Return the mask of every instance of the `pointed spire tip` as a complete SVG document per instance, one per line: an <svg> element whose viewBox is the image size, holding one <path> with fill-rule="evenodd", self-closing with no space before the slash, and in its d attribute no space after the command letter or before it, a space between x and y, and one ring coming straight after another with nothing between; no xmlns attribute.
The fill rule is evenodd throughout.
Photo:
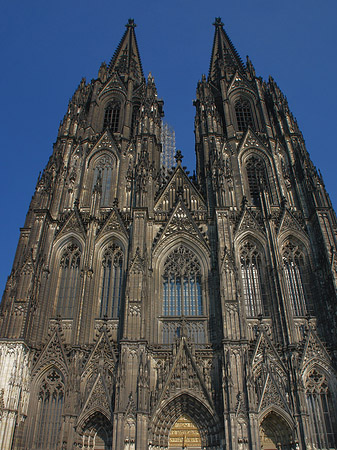
<svg viewBox="0 0 337 450"><path fill-rule="evenodd" d="M135 28L137 26L134 21L134 19L130 18L129 17L128 22L125 26L127 27L125 28Z"/></svg>
<svg viewBox="0 0 337 450"><path fill-rule="evenodd" d="M223 27L224 25L224 24L221 19L221 17L217 17L216 16L215 21L213 24L214 26L219 27Z"/></svg>

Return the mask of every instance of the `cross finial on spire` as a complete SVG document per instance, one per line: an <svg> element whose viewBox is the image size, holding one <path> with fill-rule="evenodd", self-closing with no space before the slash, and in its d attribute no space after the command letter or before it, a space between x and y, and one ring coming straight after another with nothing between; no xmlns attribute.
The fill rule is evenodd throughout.
<svg viewBox="0 0 337 450"><path fill-rule="evenodd" d="M125 28L135 28L137 26L134 22L134 19L130 18L129 17L128 22L125 26L127 27Z"/></svg>
<svg viewBox="0 0 337 450"><path fill-rule="evenodd" d="M179 150L177 150L175 155L175 159L178 164L182 162L183 157L181 151Z"/></svg>
<svg viewBox="0 0 337 450"><path fill-rule="evenodd" d="M223 21L222 23L221 17L216 17L215 20L216 21L212 24L217 27L220 27L224 26Z"/></svg>

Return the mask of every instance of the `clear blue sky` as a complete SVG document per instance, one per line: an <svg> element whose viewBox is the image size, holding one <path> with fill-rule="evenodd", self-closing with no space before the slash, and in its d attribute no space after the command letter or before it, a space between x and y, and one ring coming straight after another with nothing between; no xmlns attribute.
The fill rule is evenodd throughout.
<svg viewBox="0 0 337 450"><path fill-rule="evenodd" d="M88 80L96 77L101 61L109 61L124 32L128 18L134 18L137 24L136 33L145 76L151 71L155 78L159 95L165 102L164 108L166 119L176 130L176 143L185 156L184 163L193 171L194 165L194 109L192 105L197 81L208 71L214 31L212 24L216 16L220 16L231 39L243 59L249 54L258 74L266 79L269 74L273 76L287 97L292 111L297 118L313 161L322 173L333 202L337 208L337 145L334 137L337 126L336 50L337 46L337 0L331 0L268 0L210 0L206 2L199 0L130 0L123 2L100 0L73 0L43 1L1 0L0 7L1 88L1 148L2 162L0 166L1 218L1 232L0 291L4 288L6 279L10 272L19 235L39 173L44 167L52 151L52 145L56 138L59 123L66 111L68 101L83 76Z"/></svg>

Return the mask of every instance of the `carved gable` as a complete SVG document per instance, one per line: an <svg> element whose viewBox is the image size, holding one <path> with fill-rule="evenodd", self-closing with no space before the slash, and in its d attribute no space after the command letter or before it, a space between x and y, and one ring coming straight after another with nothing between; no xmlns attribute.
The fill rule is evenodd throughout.
<svg viewBox="0 0 337 450"><path fill-rule="evenodd" d="M243 232L248 230L253 231L258 231L262 233L264 233L264 231L260 218L254 213L250 210L246 208L245 210L239 219L236 229L236 233L239 234Z"/></svg>
<svg viewBox="0 0 337 450"><path fill-rule="evenodd" d="M171 177L166 186L160 194L155 204L154 208L156 212L170 212L177 202L180 195L185 201L184 202L191 211L207 211L206 206L200 194L194 186L180 165L179 164Z"/></svg>
<svg viewBox="0 0 337 450"><path fill-rule="evenodd" d="M236 71L228 88L228 94L237 89L246 90L252 92L251 88L245 77L241 75L238 71Z"/></svg>
<svg viewBox="0 0 337 450"><path fill-rule="evenodd" d="M248 148L252 148L252 147L265 151L266 147L260 138L249 128L248 129L241 142L238 150L240 151L245 149Z"/></svg>
<svg viewBox="0 0 337 450"><path fill-rule="evenodd" d="M69 217L65 222L60 228L58 232L58 236L60 236L64 235L68 233L74 233L74 232L80 235L85 238L86 234L85 226L84 225L79 211L75 210L76 211L73 211Z"/></svg>
<svg viewBox="0 0 337 450"><path fill-rule="evenodd" d="M112 231L117 231L122 233L126 236L128 236L128 233L126 229L123 221L117 209L113 207L113 209L99 232L97 238L101 237L103 235Z"/></svg>
<svg viewBox="0 0 337 450"><path fill-rule="evenodd" d="M64 373L68 372L68 362L63 345L62 341L59 334L58 330L55 330L51 336L47 344L44 348L37 360L35 364L32 372L35 373L40 369L51 364L55 365L61 369Z"/></svg>
<svg viewBox="0 0 337 450"><path fill-rule="evenodd" d="M302 227L298 221L291 212L287 209L284 212L283 216L282 216L279 224L278 231L279 233L290 230L300 231L303 232L303 228Z"/></svg>
<svg viewBox="0 0 337 450"><path fill-rule="evenodd" d="M326 350L322 344L320 340L314 331L310 327L309 330L303 353L300 364L300 368L304 369L312 361L319 361L326 365L330 366L330 358Z"/></svg>
<svg viewBox="0 0 337 450"><path fill-rule="evenodd" d="M212 402L209 391L206 386L204 379L199 371L198 366L194 357L192 354L185 337L182 337L178 346L176 354L171 363L167 378L159 397L158 404L174 395L175 395L181 391L190 391L195 395L199 396L211 406L212 406Z"/></svg>
<svg viewBox="0 0 337 450"><path fill-rule="evenodd" d="M99 373L96 378L90 391L78 420L78 423L80 423L83 417L88 416L90 412L96 411L100 411L104 413L108 418L110 416L112 411L111 404L111 398L107 388L105 384L103 376Z"/></svg>
<svg viewBox="0 0 337 450"><path fill-rule="evenodd" d="M277 382L274 378L271 373L268 373L266 379L264 386L262 395L259 404L259 411L262 411L272 405L276 405L282 409L284 409L291 414L284 394L281 390Z"/></svg>
<svg viewBox="0 0 337 450"><path fill-rule="evenodd" d="M181 199L173 211L167 224L163 230L159 232L155 240L154 244L174 234L179 234L183 233L196 238L208 248L208 244L205 237L200 230L196 224L190 213L187 209L183 201Z"/></svg>
<svg viewBox="0 0 337 450"><path fill-rule="evenodd" d="M100 93L100 97L102 97L108 93L112 92L111 91L123 89L121 90L125 91L125 86L118 74L119 73L114 72L105 85Z"/></svg>
<svg viewBox="0 0 337 450"><path fill-rule="evenodd" d="M116 358L115 353L112 347L109 339L105 330L103 330L85 365L82 376L83 379L90 371L96 370L100 367L109 368L110 371L113 372L116 364Z"/></svg>
<svg viewBox="0 0 337 450"><path fill-rule="evenodd" d="M251 361L251 367L253 368L263 363L267 360L276 366L280 367L284 372L286 372L285 368L281 359L276 349L269 338L265 330L261 329L255 348Z"/></svg>

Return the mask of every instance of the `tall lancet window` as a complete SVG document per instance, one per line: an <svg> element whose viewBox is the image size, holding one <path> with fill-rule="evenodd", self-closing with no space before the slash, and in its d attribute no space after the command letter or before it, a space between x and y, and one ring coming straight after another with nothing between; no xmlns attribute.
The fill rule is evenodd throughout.
<svg viewBox="0 0 337 450"><path fill-rule="evenodd" d="M61 424L64 396L64 382L61 374L56 369L52 369L46 373L42 380L38 394L38 402L37 406L35 427L36 433L36 449L48 449L52 450L57 448Z"/></svg>
<svg viewBox="0 0 337 450"><path fill-rule="evenodd" d="M255 245L248 241L240 248L240 263L243 287L243 293L247 317L255 317L263 313L263 301L261 277L261 256Z"/></svg>
<svg viewBox="0 0 337 450"><path fill-rule="evenodd" d="M316 369L312 369L308 376L305 384L306 390L306 397L309 415L310 431L312 439L313 448L320 449L335 449L337 444L337 427L336 416L332 399L332 394L325 376Z"/></svg>
<svg viewBox="0 0 337 450"><path fill-rule="evenodd" d="M163 316L196 316L203 314L201 286L201 269L199 261L192 251L181 245L168 256L164 265L163 284Z"/></svg>
<svg viewBox="0 0 337 450"><path fill-rule="evenodd" d="M248 182L251 201L255 206L260 206L260 192L263 187L267 189L269 194L269 185L267 179L267 174L266 167L264 161L260 158L254 155L253 155L246 161L246 170Z"/></svg>
<svg viewBox="0 0 337 450"><path fill-rule="evenodd" d="M112 190L113 161L111 157L107 155L103 155L105 156L100 157L94 168L94 176L92 190L95 186L99 175L101 179L101 186L102 190L101 197L101 206L104 207L109 206L113 195Z"/></svg>
<svg viewBox="0 0 337 450"><path fill-rule="evenodd" d="M248 127L248 126L254 129L254 124L252 112L251 107L249 100L241 97L237 99L234 106L238 128L239 131L246 131Z"/></svg>
<svg viewBox="0 0 337 450"><path fill-rule="evenodd" d="M114 134L114 132L118 132L119 128L120 113L121 109L121 104L119 101L115 100L115 101L109 103L105 110L104 121L104 128L110 128L110 129Z"/></svg>
<svg viewBox="0 0 337 450"><path fill-rule="evenodd" d="M304 269L305 265L303 253L299 249L297 246L290 242L287 242L283 249L283 261L285 278L290 302L292 310L294 316L304 316L307 312L305 295L303 283L304 278Z"/></svg>
<svg viewBox="0 0 337 450"><path fill-rule="evenodd" d="M120 247L114 244L108 247L104 254L102 262L101 292L100 295L100 317L118 318L119 314L122 290L123 282L123 253Z"/></svg>
<svg viewBox="0 0 337 450"><path fill-rule="evenodd" d="M56 314L66 318L72 318L73 316L77 293L80 282L80 266L81 252L78 246L74 243L70 243L63 252L60 261L60 268L59 275Z"/></svg>

